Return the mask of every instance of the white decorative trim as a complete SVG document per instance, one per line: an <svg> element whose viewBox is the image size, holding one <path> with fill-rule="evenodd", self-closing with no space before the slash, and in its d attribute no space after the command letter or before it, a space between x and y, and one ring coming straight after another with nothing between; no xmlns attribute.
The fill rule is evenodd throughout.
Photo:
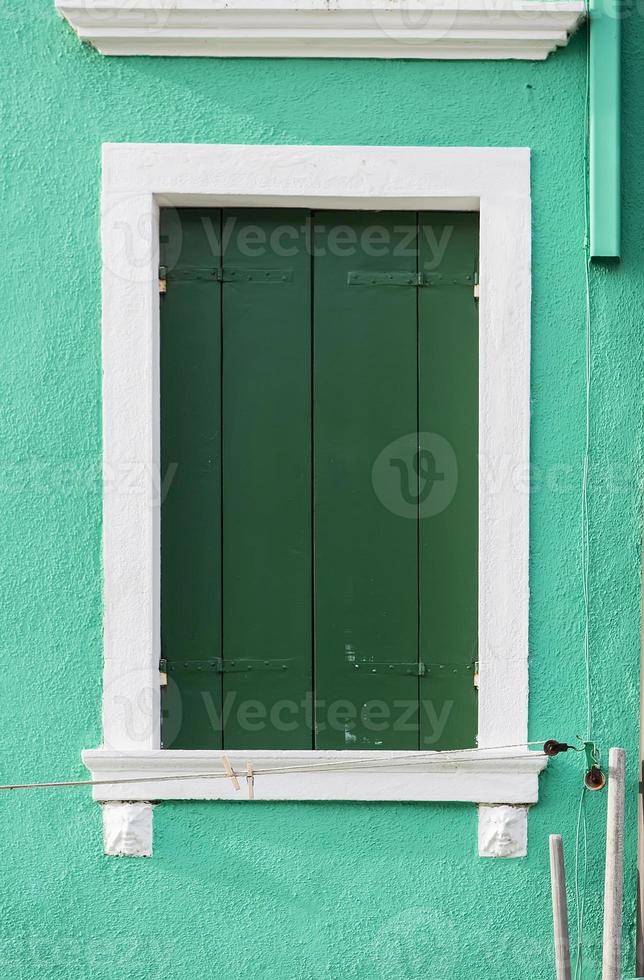
<svg viewBox="0 0 644 980"><path fill-rule="evenodd" d="M531 208L529 149L515 148L362 147L111 144L104 146L102 215L103 295L104 594L105 598L104 749L83 756L92 773L140 773L140 767L173 775L212 755L159 749L159 548L158 205L322 207L373 210L480 210L479 661L479 746L524 745L527 737L528 671L528 489L530 397ZM473 752L472 763L433 760L423 778L397 766L394 753L390 777L363 772L274 777L257 783L266 798L433 799L504 803L536 802L537 761L519 751L506 765ZM129 787L125 799L192 798L201 785L187 780ZM100 791L97 799L122 799L126 787ZM226 793L220 783L201 789L209 799ZM303 754L310 762L327 756L315 752ZM383 753L373 752L374 764L382 763Z"/></svg>
<svg viewBox="0 0 644 980"><path fill-rule="evenodd" d="M109 856L144 857L152 857L152 835L153 805L147 802L122 802L105 802L102 807L104 847L104 853Z"/></svg>
<svg viewBox="0 0 644 980"><path fill-rule="evenodd" d="M540 60L565 43L584 18L584 4L579 0L401 0L394 4L391 0L56 0L56 7L83 40L88 41L105 55L151 55L238 57L309 57L449 59L517 59Z"/></svg>
<svg viewBox="0 0 644 980"><path fill-rule="evenodd" d="M416 763L407 752L386 752L226 751L233 770L239 775L240 791L224 774L220 753L205 751L154 751L131 753L92 750L83 752L83 760L95 780L101 781L93 790L95 800L196 799L245 801L249 799L245 778L247 762L251 762L254 775L254 800L282 800L443 801L527 804L536 802L538 797L538 775L547 764L547 757L541 753L524 750L505 751L475 750L458 753L421 753ZM328 765L328 770L305 771L307 767ZM284 772L293 767L297 772Z"/></svg>
<svg viewBox="0 0 644 980"><path fill-rule="evenodd" d="M480 857L517 858L527 856L527 822L528 806L499 806L481 805L479 809L478 842L478 852Z"/></svg>

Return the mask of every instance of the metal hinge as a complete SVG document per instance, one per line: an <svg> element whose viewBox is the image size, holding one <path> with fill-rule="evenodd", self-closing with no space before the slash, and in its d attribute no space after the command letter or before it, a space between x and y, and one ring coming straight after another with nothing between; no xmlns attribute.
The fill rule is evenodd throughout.
<svg viewBox="0 0 644 980"><path fill-rule="evenodd" d="M167 282L204 282L227 283L242 282L271 284L288 282L292 281L293 273L292 269L250 269L228 268L224 269L208 267L192 267L174 268L170 270L165 266L159 266L159 289L160 293L167 293Z"/></svg>
<svg viewBox="0 0 644 980"><path fill-rule="evenodd" d="M477 669L478 664L443 664L419 661L408 663L375 662L365 659L357 660L353 654L348 654L345 659L352 669L366 673L415 676L440 675L444 676L450 673L470 672Z"/></svg>
<svg viewBox="0 0 644 980"><path fill-rule="evenodd" d="M377 662L366 660L354 660L347 657L347 661L353 670L360 671L364 673L419 676L424 676L425 672L425 665L419 662L407 663L399 663Z"/></svg>
<svg viewBox="0 0 644 980"><path fill-rule="evenodd" d="M352 286L411 286L425 288L432 288L456 286L466 286L474 288L475 297L477 297L478 280L476 273L450 274L445 274L437 272L415 272L410 271L382 272L374 272L359 270L349 272L347 276L347 285Z"/></svg>
<svg viewBox="0 0 644 980"><path fill-rule="evenodd" d="M422 281L420 286L433 287L441 287L458 286L475 287L477 278L475 273L452 274L434 273L421 273Z"/></svg>
<svg viewBox="0 0 644 980"><path fill-rule="evenodd" d="M422 286L421 277L417 272L382 272L378 273L366 271L353 271L348 273L347 278L347 284L351 286Z"/></svg>
<svg viewBox="0 0 644 980"><path fill-rule="evenodd" d="M199 660L173 661L163 658L159 661L159 670L162 675L167 675L171 673L197 673L206 672L215 673L280 671L287 670L290 665L291 661L282 659L276 660L249 659L245 658L233 660L218 658Z"/></svg>
<svg viewBox="0 0 644 980"><path fill-rule="evenodd" d="M226 268L220 271L220 281L225 282L242 282L271 284L288 282L292 281L293 273L292 269L244 269Z"/></svg>

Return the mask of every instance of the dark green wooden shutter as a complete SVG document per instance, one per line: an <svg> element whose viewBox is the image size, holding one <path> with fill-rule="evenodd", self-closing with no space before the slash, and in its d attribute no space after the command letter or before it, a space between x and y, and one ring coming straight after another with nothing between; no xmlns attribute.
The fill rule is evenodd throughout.
<svg viewBox="0 0 644 980"><path fill-rule="evenodd" d="M161 211L161 262L167 265L167 293L162 297L160 351L161 431L161 471L163 495L161 510L161 656L169 662L168 685L163 694L163 746L170 748L216 748L221 746L221 679L213 664L221 655L221 423L220 412L221 390L221 286L215 273L219 270L220 212L201 208Z"/></svg>
<svg viewBox="0 0 644 980"><path fill-rule="evenodd" d="M477 544L478 336L474 286L479 226L476 215L324 212L186 209L162 214L162 262L174 262L178 229L183 239L178 262L170 267L161 313L161 391L162 473L170 473L162 508L162 647L170 682L164 696L163 745L178 748L446 748L473 745L476 731ZM310 699L317 703L315 740L311 731ZM315 223L312 252L306 238Z"/></svg>
<svg viewBox="0 0 644 980"><path fill-rule="evenodd" d="M314 341L315 581L317 748L416 748L418 744L417 716L418 680L418 607L417 534L416 521L398 513L396 499L389 508L379 498L373 484L373 463L388 446L417 429L417 315L416 288L371 284L372 274L416 272L416 219L408 214L391 212L378 215L320 211L315 218ZM405 712L397 700L411 706L401 725L392 725L392 715ZM352 283L362 271L369 274L364 284ZM376 245L375 225L382 227L381 244Z"/></svg>
<svg viewBox="0 0 644 980"><path fill-rule="evenodd" d="M421 660L427 664L421 683L421 747L428 750L474 746L477 727L477 693L473 684L477 647L478 619L478 318L473 286L478 253L478 216L460 213L420 215L420 269L429 285L419 290L419 466L425 497L419 496L420 565L419 570Z"/></svg>
<svg viewBox="0 0 644 980"><path fill-rule="evenodd" d="M224 212L223 357L223 408L224 430L223 490L224 647L223 700L226 715L224 745L238 749L262 746L278 749L312 748L311 726L306 725L306 700L312 690L311 565L312 533L311 486L310 256L307 246L308 214L303 211L228 211Z"/></svg>

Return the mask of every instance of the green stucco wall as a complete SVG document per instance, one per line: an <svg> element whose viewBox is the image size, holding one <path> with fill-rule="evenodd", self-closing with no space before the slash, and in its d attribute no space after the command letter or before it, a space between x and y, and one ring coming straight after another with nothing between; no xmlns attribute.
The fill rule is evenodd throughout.
<svg viewBox="0 0 644 980"><path fill-rule="evenodd" d="M0 56L3 110L0 197L1 338L0 481L0 779L84 778L79 751L100 744L101 606L99 180L102 141L148 141L531 146L533 152L534 244L531 584L531 738L572 738L584 730L580 521L580 485L584 422L583 341L583 125L585 46L583 34L545 63L106 59L81 45L47 0L4 1L0 9ZM246 978L254 980L411 980L415 978L538 980L552 977L547 834L561 831L571 860L583 760L570 754L553 762L541 781L542 799L530 817L530 854L526 860L480 860L476 854L476 809L459 805L165 804L155 812L155 854L152 860L107 859L101 853L100 810L83 789L2 795L0 804L0 961L6 978ZM596 268L592 273L593 349L591 515L592 668L597 740L626 746L630 758L625 913L626 977L634 975L636 764L639 653L644 269L641 72L644 61L644 24L633 14L625 22L624 163L624 257L620 266ZM605 793L587 799L590 830L586 977L599 975Z"/></svg>

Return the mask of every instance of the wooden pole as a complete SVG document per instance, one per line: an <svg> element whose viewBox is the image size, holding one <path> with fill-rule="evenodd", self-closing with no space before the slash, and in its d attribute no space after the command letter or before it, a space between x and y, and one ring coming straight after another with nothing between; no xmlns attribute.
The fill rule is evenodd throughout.
<svg viewBox="0 0 644 980"><path fill-rule="evenodd" d="M625 783L625 751L620 748L611 748L609 752L606 858L604 901L604 924L603 939L602 980L620 980L621 968L622 893L623 887L624 827Z"/></svg>
<svg viewBox="0 0 644 980"><path fill-rule="evenodd" d="M550 835L549 840L553 917L556 976L557 980L571 980L570 948L564 860L563 844L561 835Z"/></svg>

